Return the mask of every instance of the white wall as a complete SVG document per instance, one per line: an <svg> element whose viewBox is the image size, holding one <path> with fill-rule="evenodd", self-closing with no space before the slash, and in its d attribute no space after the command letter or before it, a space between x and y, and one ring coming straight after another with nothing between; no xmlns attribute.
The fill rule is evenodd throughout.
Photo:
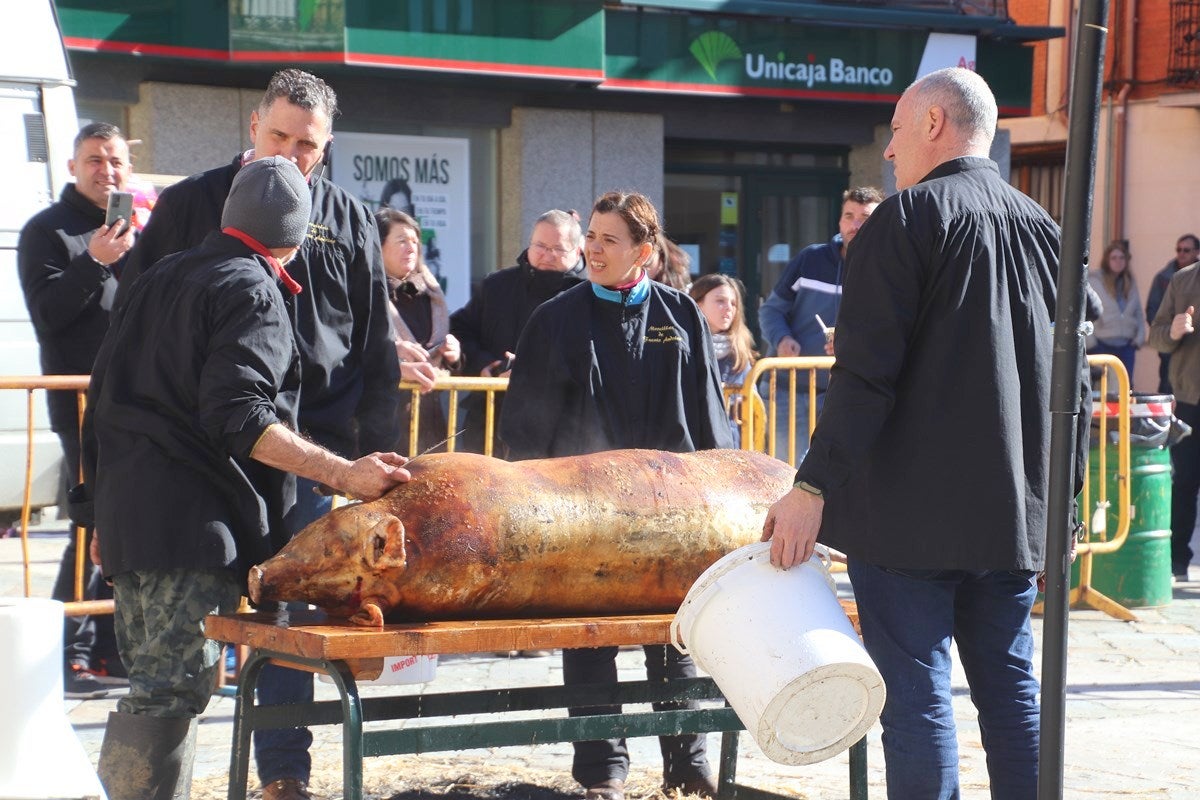
<svg viewBox="0 0 1200 800"><path fill-rule="evenodd" d="M1125 221L1123 235L1130 243L1132 266L1144 304L1153 275L1173 258L1175 241L1184 233L1200 234L1200 109L1159 106L1155 99L1129 104L1124 197ZM1098 258L1109 237L1103 216L1105 191L1109 184L1106 168L1106 114L1101 116L1096 199L1093 215L1093 259ZM1138 353L1133 386L1138 391L1154 391L1157 386L1158 354L1149 347Z"/></svg>

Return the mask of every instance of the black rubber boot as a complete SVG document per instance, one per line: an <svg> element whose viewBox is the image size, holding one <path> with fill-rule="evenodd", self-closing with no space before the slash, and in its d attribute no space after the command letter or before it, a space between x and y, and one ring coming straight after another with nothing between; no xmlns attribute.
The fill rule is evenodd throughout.
<svg viewBox="0 0 1200 800"><path fill-rule="evenodd" d="M167 718L110 711L100 754L98 773L109 800L189 800L197 725L196 718Z"/></svg>

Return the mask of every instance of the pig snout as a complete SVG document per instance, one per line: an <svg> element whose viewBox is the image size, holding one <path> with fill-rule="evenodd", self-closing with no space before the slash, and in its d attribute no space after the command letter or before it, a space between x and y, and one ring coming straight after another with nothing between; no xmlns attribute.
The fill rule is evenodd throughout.
<svg viewBox="0 0 1200 800"><path fill-rule="evenodd" d="M250 569L248 577L248 589L250 598L253 603L257 605L261 599L261 592L263 575L263 571L261 567L257 565Z"/></svg>

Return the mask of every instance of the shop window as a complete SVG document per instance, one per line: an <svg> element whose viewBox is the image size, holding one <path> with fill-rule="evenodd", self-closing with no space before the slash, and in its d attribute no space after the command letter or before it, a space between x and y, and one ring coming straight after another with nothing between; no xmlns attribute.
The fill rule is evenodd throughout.
<svg viewBox="0 0 1200 800"><path fill-rule="evenodd" d="M1010 183L1033 199L1061 226L1063 215L1063 188L1065 157L1065 142L1033 147L1014 147L1012 151Z"/></svg>

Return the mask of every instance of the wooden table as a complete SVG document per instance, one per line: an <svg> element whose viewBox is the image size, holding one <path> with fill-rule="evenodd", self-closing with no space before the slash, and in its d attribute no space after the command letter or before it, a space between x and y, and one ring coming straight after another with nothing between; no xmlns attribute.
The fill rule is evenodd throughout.
<svg viewBox="0 0 1200 800"><path fill-rule="evenodd" d="M342 724L344 798L361 799L363 757L609 738L722 732L718 796L724 800L780 797L735 782L738 732L745 728L729 706L576 717L548 716L543 718L467 724L450 721L440 725L364 731L363 722L637 703L724 699L712 679L705 677L657 682L628 681L610 685L519 687L360 699L354 676L378 671L384 657L400 655L487 653L506 651L669 643L670 614L656 615L541 619L454 621L387 625L382 629L363 628L315 611L208 616L205 630L211 639L255 648L240 672L235 707L228 798L245 800L253 729ZM286 706L256 706L254 688L265 663L276 663L329 675L338 689L341 699ZM850 749L849 794L851 800L867 800L865 739Z"/></svg>

